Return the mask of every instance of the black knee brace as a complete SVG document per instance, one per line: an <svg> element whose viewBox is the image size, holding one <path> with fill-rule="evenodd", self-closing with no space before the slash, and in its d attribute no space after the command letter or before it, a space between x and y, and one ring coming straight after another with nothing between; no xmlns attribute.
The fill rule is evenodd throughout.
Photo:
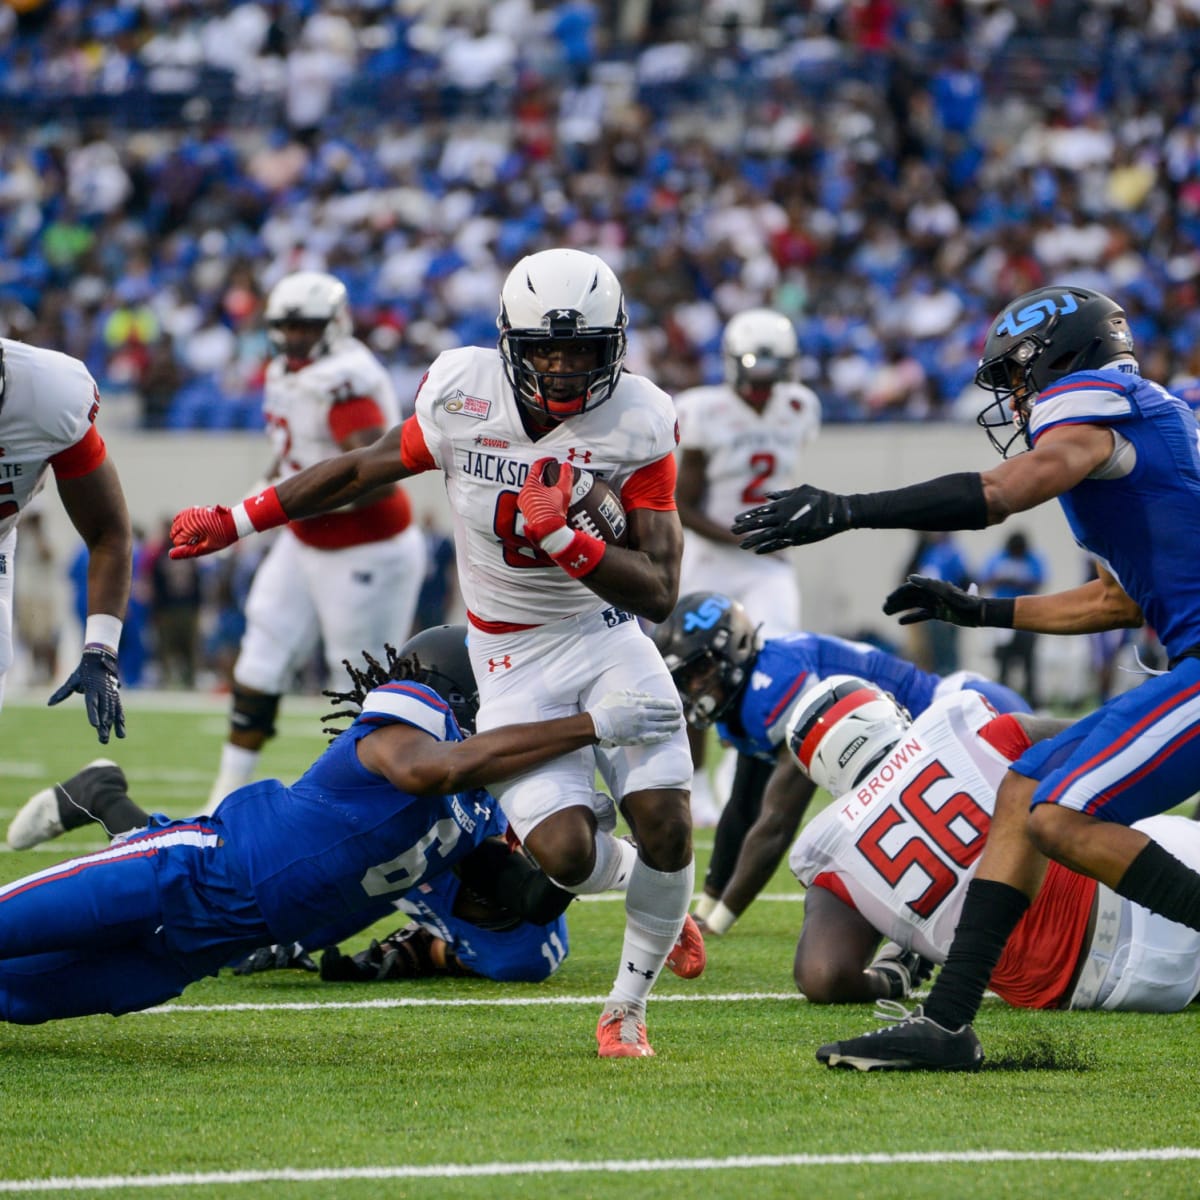
<svg viewBox="0 0 1200 1200"><path fill-rule="evenodd" d="M269 695L248 691L234 684L232 691L232 708L230 720L233 729L240 732L259 732L269 739L275 735L275 719L281 700L281 695Z"/></svg>

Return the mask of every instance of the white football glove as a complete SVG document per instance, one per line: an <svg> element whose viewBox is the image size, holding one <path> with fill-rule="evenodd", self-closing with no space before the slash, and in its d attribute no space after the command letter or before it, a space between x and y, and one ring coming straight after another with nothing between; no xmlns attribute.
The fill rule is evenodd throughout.
<svg viewBox="0 0 1200 1200"><path fill-rule="evenodd" d="M678 699L665 699L648 693L626 689L609 693L594 707L587 711L593 722L600 746L608 748L625 745L654 745L668 740L683 724L682 708Z"/></svg>

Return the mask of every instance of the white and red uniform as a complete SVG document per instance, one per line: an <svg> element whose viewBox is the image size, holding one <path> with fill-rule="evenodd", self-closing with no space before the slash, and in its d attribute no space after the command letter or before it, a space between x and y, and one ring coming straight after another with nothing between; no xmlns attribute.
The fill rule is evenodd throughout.
<svg viewBox="0 0 1200 1200"><path fill-rule="evenodd" d="M803 886L825 887L860 912L882 935L939 963L945 961L969 883L989 829L997 789L1007 768L1030 743L1013 715L998 716L976 692L962 691L933 702L866 781L822 811L802 832L790 852L789 865ZM1098 1008L1165 1012L1183 1009L1200 991L1200 934L1128 902L1095 881L1052 862L1039 895L1010 938L990 982L991 989L1014 1006L1037 1008ZM1135 824L1195 868L1200 866L1200 825L1181 817L1157 817ZM1094 933L1087 933L1095 909Z"/></svg>
<svg viewBox="0 0 1200 1200"><path fill-rule="evenodd" d="M812 390L795 382L777 382L761 414L727 385L699 387L682 392L675 398L680 430L680 449L699 451L706 457L706 491L700 505L705 515L727 529L736 516L747 509L766 502L768 492L788 488L795 484L802 449L818 435L821 421L821 402ZM800 596L793 564L784 556L753 555L686 530L680 594L696 591L718 591L740 601L768 637L781 636L800 628Z"/></svg>
<svg viewBox="0 0 1200 1200"><path fill-rule="evenodd" d="M534 442L525 430L498 351L466 347L441 354L430 367L403 432L402 459L411 470L436 469L443 471L453 517L458 576L470 623L469 649L480 692L479 730L577 713L617 688L637 688L673 700L677 693L660 655L632 615L611 606L526 540L516 499L532 463L548 455L598 474L620 494L626 509L674 510L676 418L670 398L645 378L624 372L609 397L594 409L564 421ZM597 762L615 798L647 788L686 787L692 769L684 733L659 746L582 750L491 788L521 838L551 813L575 804L591 806Z"/></svg>
<svg viewBox="0 0 1200 1200"><path fill-rule="evenodd" d="M342 660L359 661L363 650L382 657L385 643L400 645L409 635L424 570L425 542L412 518L410 501L398 486L370 505L291 522L280 532L256 573L246 604L247 629L233 674L239 684L269 694L285 693L294 671L310 657L320 636L330 670L340 673ZM361 429L388 429L399 423L399 407L387 372L360 341L343 337L326 353L298 371L289 372L282 356L273 360L267 370L264 405L267 428L277 454L279 480L339 453L342 442Z"/></svg>
<svg viewBox="0 0 1200 1200"><path fill-rule="evenodd" d="M0 703L3 699L4 677L13 661L12 621L15 553L19 515L43 486L51 469L58 480L82 477L97 468L106 458L105 445L94 425L100 401L97 385L83 363L64 354L1 338L4 356L5 383L0 410Z"/></svg>

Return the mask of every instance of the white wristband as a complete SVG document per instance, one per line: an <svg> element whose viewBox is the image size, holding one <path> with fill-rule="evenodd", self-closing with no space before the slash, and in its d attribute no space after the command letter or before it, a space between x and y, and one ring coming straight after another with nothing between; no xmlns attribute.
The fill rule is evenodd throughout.
<svg viewBox="0 0 1200 1200"><path fill-rule="evenodd" d="M737 919L737 915L725 905L723 901L718 901L705 920L705 926L710 933L720 936L726 933L732 926Z"/></svg>
<svg viewBox="0 0 1200 1200"><path fill-rule="evenodd" d="M239 539L255 532L255 528L248 514L245 502L240 502L231 508L231 513Z"/></svg>
<svg viewBox="0 0 1200 1200"><path fill-rule="evenodd" d="M107 614L91 614L86 618L84 637L84 645L102 645L115 653L119 645L123 624L122 620Z"/></svg>
<svg viewBox="0 0 1200 1200"><path fill-rule="evenodd" d="M539 546L544 552L552 557L565 551L574 539L576 533L569 526L565 525L554 530L541 539Z"/></svg>

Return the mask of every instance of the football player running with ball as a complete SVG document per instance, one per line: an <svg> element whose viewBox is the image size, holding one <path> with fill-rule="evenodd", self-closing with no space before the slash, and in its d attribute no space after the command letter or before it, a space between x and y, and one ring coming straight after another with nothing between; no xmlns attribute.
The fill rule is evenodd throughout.
<svg viewBox="0 0 1200 1200"><path fill-rule="evenodd" d="M958 1070L978 1067L983 1055L971 1023L1010 935L1039 893L1050 859L1095 878L1121 897L1192 929L1200 929L1200 874L1133 823L1170 809L1193 794L1200 766L1200 563L1193 534L1200 520L1200 452L1193 413L1182 401L1140 374L1127 315L1111 298L1078 286L1049 286L1019 297L997 316L991 326L975 381L995 397L978 418L1003 454L1022 436L1029 449L985 472L953 474L890 492L845 496L802 485L737 518L745 549L767 552L861 527L948 530L984 528L1057 497L1078 543L1104 565L1095 581L1063 593L985 600L939 581L913 577L888 599L885 611L926 619L1058 633L1085 633L1149 622L1169 654L1169 668L1017 758L999 788L991 832L964 901L952 947L925 1005L891 1028L822 1047L822 1059L831 1065ZM1005 443L993 431L1002 425L1015 430Z"/></svg>
<svg viewBox="0 0 1200 1200"><path fill-rule="evenodd" d="M414 415L371 445L318 463L235 507L188 508L174 518L174 557L211 553L250 533L337 508L380 487L429 469L443 472L453 515L458 574L471 628L469 650L480 689L479 730L579 713L613 690L633 689L678 702L669 672L635 617L661 622L671 612L678 590L682 530L675 506L675 414L670 398L646 379L624 371L627 317L621 288L611 269L594 254L555 248L528 256L514 267L502 287L497 350L469 347L446 351L433 362L419 389ZM520 840L557 884L580 895L618 888L626 893L626 929L617 974L596 1028L602 1057L640 1057L654 1054L646 1035L645 1002L665 962L684 978L698 975L704 964L703 941L687 914L695 877L687 787L692 768L683 727L666 742L650 746L586 748L496 784L495 793ZM567 526L572 471L560 470L555 485L542 480L550 461L589 470L616 490L628 514L628 544L622 548ZM592 799L597 767L633 830L637 848L598 826Z"/></svg>

